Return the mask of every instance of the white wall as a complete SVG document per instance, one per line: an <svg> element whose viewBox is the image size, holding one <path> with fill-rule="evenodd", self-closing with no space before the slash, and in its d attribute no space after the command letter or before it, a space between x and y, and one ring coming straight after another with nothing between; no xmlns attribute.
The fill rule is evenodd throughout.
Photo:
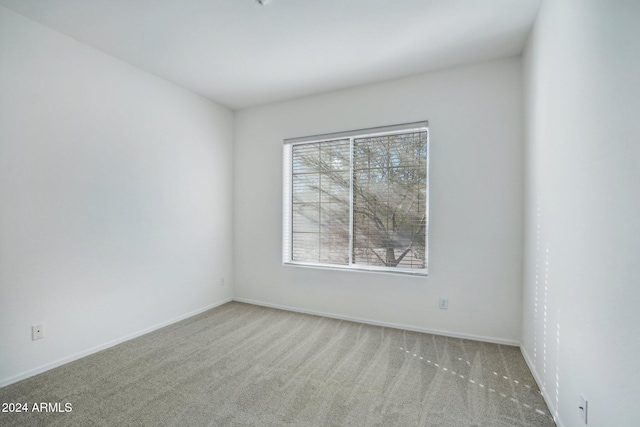
<svg viewBox="0 0 640 427"><path fill-rule="evenodd" d="M544 3L525 54L526 120L526 240L523 307L523 350L540 383L545 387L545 396L561 427L584 426L579 417L578 402L581 393L589 400L588 425L595 427L631 427L640 425L640 371L638 367L640 343L640 131L637 124L640 113L640 1L552 0Z"/></svg>
<svg viewBox="0 0 640 427"><path fill-rule="evenodd" d="M519 57L434 73L239 111L236 115L234 261L236 278L234 298L345 317L504 342L518 343L520 331L522 239L522 130L521 65ZM314 269L282 265L282 140L287 138L425 120L430 122L431 140L429 277ZM449 297L449 310L438 310L438 296Z"/></svg>
<svg viewBox="0 0 640 427"><path fill-rule="evenodd" d="M232 172L233 112L221 107L0 7L0 386L7 383L232 297ZM44 322L46 338L31 342L31 325ZM221 287L218 280L224 275L229 285Z"/></svg>

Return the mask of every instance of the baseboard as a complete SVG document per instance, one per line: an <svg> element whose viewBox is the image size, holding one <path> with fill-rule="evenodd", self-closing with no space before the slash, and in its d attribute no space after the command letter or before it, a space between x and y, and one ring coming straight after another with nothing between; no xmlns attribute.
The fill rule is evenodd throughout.
<svg viewBox="0 0 640 427"><path fill-rule="evenodd" d="M474 335L464 334L446 331L418 327L406 325L348 316L312 310L303 309L296 307L287 306L260 301L244 298L240 298L234 297L233 300L254 305L262 306L295 312L320 316L366 324L418 332L457 338L514 346L521 346L518 341L507 340L499 338Z"/></svg>
<svg viewBox="0 0 640 427"><path fill-rule="evenodd" d="M520 344L520 349L524 359L528 366L534 378L543 398L553 417L555 422L558 427L565 427L559 415L553 415L557 412L557 408L551 400L546 392L546 389L543 387L544 383L543 378L539 374L536 369L535 365L524 347Z"/></svg>
<svg viewBox="0 0 640 427"><path fill-rule="evenodd" d="M232 297L217 302L185 314L125 336L71 355L55 361L7 378L0 380L0 388L60 366L87 356L92 354L146 334L169 325L196 315L216 307L232 301Z"/></svg>

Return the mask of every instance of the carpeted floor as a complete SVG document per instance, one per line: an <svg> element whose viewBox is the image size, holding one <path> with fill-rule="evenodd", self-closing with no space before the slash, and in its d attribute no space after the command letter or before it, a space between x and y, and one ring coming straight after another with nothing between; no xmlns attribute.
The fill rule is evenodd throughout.
<svg viewBox="0 0 640 427"><path fill-rule="evenodd" d="M366 325L232 302L162 329L1 389L0 402L29 403L29 413L0 413L0 426L12 426L342 426L545 427L555 425L518 348ZM39 402L58 403L61 410L70 402L71 412L31 412L32 405Z"/></svg>

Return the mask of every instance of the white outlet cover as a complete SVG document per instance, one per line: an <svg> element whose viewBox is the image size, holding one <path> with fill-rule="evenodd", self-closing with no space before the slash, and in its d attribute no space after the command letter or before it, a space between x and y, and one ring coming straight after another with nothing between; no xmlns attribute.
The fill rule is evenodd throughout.
<svg viewBox="0 0 640 427"><path fill-rule="evenodd" d="M583 396L581 394L580 398L579 405L580 416L585 425L587 424L587 419L588 403L587 399Z"/></svg>
<svg viewBox="0 0 640 427"><path fill-rule="evenodd" d="M44 338L44 326L41 324L37 325L33 325L32 328L32 340L37 340L43 338Z"/></svg>

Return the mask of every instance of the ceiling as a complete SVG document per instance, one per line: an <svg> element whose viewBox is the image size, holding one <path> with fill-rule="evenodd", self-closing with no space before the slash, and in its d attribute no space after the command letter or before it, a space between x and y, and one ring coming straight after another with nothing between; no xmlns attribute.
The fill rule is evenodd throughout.
<svg viewBox="0 0 640 427"><path fill-rule="evenodd" d="M254 0L0 0L0 5L138 67L230 108L237 109L416 74L436 69L511 56L521 53L541 0L272 0L271 4L262 6Z"/></svg>

